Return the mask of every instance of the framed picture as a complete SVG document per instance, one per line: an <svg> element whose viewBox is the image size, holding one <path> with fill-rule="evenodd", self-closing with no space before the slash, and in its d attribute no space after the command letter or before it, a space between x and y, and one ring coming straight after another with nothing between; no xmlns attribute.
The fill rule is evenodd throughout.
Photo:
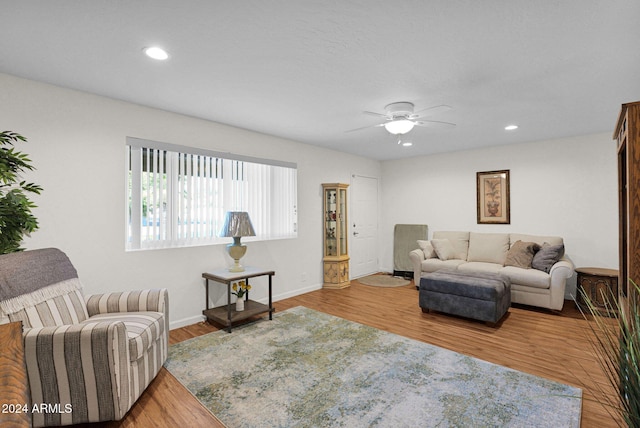
<svg viewBox="0 0 640 428"><path fill-rule="evenodd" d="M494 171L477 172L477 224L510 224L510 201L509 178L509 170Z"/></svg>

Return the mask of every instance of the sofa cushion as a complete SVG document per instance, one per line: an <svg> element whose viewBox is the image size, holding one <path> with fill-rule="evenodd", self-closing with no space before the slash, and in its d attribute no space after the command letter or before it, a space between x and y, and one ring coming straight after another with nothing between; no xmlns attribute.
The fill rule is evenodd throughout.
<svg viewBox="0 0 640 428"><path fill-rule="evenodd" d="M491 233L478 233L470 232L467 260L471 262L479 262L496 263L500 265L504 264L507 253L509 249L509 234Z"/></svg>
<svg viewBox="0 0 640 428"><path fill-rule="evenodd" d="M422 261L421 266L421 270L424 272L434 272L441 269L450 270L456 270L460 266L466 263L464 260L457 259L453 259L444 261L437 258L433 258Z"/></svg>
<svg viewBox="0 0 640 428"><path fill-rule="evenodd" d="M532 268L548 273L550 272L552 266L561 259L564 254L564 244L552 245L546 242L545 242L540 249L533 258L532 263Z"/></svg>
<svg viewBox="0 0 640 428"><path fill-rule="evenodd" d="M452 259L460 259L460 256L449 239L432 239L431 243L439 259L444 261Z"/></svg>
<svg viewBox="0 0 640 428"><path fill-rule="evenodd" d="M550 286L550 275L544 272L534 269L524 269L512 266L507 266L500 269L499 273L504 275L510 278L512 284L516 284L541 289L548 289Z"/></svg>
<svg viewBox="0 0 640 428"><path fill-rule="evenodd" d="M420 249L423 251L425 259L433 258L437 257L436 253L430 241L424 240L417 240L417 243Z"/></svg>
<svg viewBox="0 0 640 428"><path fill-rule="evenodd" d="M504 265L507 266L513 266L525 269L529 269L532 267L532 263L534 256L540 248L540 245L534 242L525 242L518 240L512 246L509 250Z"/></svg>
<svg viewBox="0 0 640 428"><path fill-rule="evenodd" d="M495 273L499 273L503 266L499 264L495 263L479 262L468 262L458 266L457 270L461 272L476 272Z"/></svg>
<svg viewBox="0 0 640 428"><path fill-rule="evenodd" d="M456 250L459 254L458 258L463 260L467 260L467 256L469 244L469 240L470 232L446 231L437 231L433 233L433 239L449 239L452 244Z"/></svg>

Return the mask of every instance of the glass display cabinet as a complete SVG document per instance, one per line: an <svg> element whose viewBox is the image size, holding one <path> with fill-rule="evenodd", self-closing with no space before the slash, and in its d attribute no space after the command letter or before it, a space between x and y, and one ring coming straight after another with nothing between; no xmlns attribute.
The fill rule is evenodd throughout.
<svg viewBox="0 0 640 428"><path fill-rule="evenodd" d="M323 252L324 288L344 288L350 286L349 273L349 261L347 235L347 192L348 184L331 183L322 185L323 189Z"/></svg>

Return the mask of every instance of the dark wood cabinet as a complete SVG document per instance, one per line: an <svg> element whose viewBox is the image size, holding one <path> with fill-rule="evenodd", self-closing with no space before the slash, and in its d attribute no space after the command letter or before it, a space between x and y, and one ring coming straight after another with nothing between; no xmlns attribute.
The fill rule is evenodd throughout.
<svg viewBox="0 0 640 428"><path fill-rule="evenodd" d="M637 302L640 297L630 280L640 284L640 102L623 104L618 119L613 137L617 140L619 203L619 255L620 259L619 278L619 301L622 310L628 313L630 298Z"/></svg>
<svg viewBox="0 0 640 428"><path fill-rule="evenodd" d="M611 298L618 296L618 281L619 271L612 269L587 267L576 269L578 290L576 303L583 311L588 312L589 310L585 304L583 293L587 296L595 308L601 315L612 316L616 314L615 305L613 308Z"/></svg>

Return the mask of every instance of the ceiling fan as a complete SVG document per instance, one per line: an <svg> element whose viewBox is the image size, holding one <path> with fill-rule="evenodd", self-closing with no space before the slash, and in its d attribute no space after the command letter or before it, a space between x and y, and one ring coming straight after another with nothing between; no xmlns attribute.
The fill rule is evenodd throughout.
<svg viewBox="0 0 640 428"><path fill-rule="evenodd" d="M374 125L353 129L345 132L351 132L373 127L384 127L390 133L396 135L406 134L416 126L428 127L435 126L455 126L454 123L440 121L424 120L421 118L450 110L451 106L443 105L435 106L414 112L414 104L410 102L395 102L385 106L385 113L380 113L368 111L362 113L384 118L384 122Z"/></svg>

